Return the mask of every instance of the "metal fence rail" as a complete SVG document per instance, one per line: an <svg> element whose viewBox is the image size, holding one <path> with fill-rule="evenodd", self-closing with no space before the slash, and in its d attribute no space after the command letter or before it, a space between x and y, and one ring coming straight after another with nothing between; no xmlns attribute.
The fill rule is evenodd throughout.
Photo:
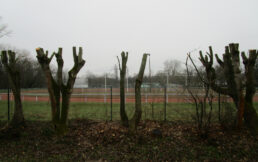
<svg viewBox="0 0 258 162"><path fill-rule="evenodd" d="M141 99L142 103L142 119L161 120L175 120L184 118L185 119L190 119L194 111L191 106L192 100L191 96L182 88L172 89L171 88L167 89L166 88L160 89L154 89L150 90L142 88L142 95ZM71 97L71 116L94 119L105 120L120 120L120 115L119 107L120 99L119 88L111 88L103 89L105 88L85 89L74 89L73 93ZM50 105L49 100L47 89L27 89L22 91L21 96L25 106L25 110L28 109L27 111L31 111L31 106L26 106L31 104L29 103L34 103L34 105L43 105L49 110ZM126 103L126 109L129 116L133 114L134 110L135 96L133 87L131 88L125 93ZM1 90L0 96L0 100L7 103L8 99L8 95ZM10 111L13 112L13 108L14 104L11 101L11 109L9 108L8 117L10 121ZM202 88L195 91L200 95L202 95ZM217 103L217 95L215 94L213 99L214 103ZM10 101L14 100L12 93L9 94ZM230 97L224 97L224 100L231 101ZM36 120L40 115L35 112ZM6 111L7 104L4 104L4 108ZM258 96L255 96L255 100L258 101ZM7 117L2 117L7 120ZM83 113L81 112L87 111L88 112ZM51 113L48 110L47 113ZM92 111L88 111L89 109ZM7 114L7 112L3 114ZM27 112L31 114L31 112Z"/></svg>
<svg viewBox="0 0 258 162"><path fill-rule="evenodd" d="M162 103L165 101L168 103L183 103L188 102L190 95L182 88L174 88L176 89L168 88L169 89L163 88L153 88L150 92L149 89L143 88L142 91L142 102L145 103L154 103L152 102ZM106 89L102 88L85 88L81 89L75 89L71 97L71 102L88 102L107 103L111 102L110 100L111 92L111 88ZM37 102L39 101L44 102L49 102L49 96L47 90L48 89L26 89L22 91L21 95L22 101L26 101ZM128 92L126 91L125 93L126 103L133 103L135 102L135 98L134 89L130 88ZM120 97L119 88L112 88L112 100L115 104L120 102ZM1 92L3 93L0 93L0 100L7 100L8 98L7 92L5 93ZM204 94L200 88L199 91L195 93L200 95ZM13 99L12 93L10 97L11 102ZM257 99L258 102L258 98L256 95L255 97L255 101ZM215 95L215 99L216 101L216 97Z"/></svg>

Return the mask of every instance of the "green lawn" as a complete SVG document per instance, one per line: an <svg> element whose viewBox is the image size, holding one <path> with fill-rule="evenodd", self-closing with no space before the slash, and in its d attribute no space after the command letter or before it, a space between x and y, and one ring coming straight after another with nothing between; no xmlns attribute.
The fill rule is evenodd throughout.
<svg viewBox="0 0 258 162"><path fill-rule="evenodd" d="M110 103L104 104L106 103L71 103L70 107L69 116L70 119L81 118L96 120L111 120L111 108ZM30 120L47 121L51 120L51 108L49 103L45 102L23 102L24 115L26 120ZM195 109L192 104L188 103L168 103L166 110L166 119L170 121L179 121L177 120L186 121L191 121L193 116L195 115ZM156 103L152 105L144 103L142 105L142 120L148 119L155 120L164 120L164 104L160 103ZM7 101L0 101L0 120L7 120ZM114 102L112 109L112 120L120 120L119 111L119 104ZM127 113L130 118L133 114L134 110L134 104L126 104ZM218 104L214 103L213 112L213 119L216 120L217 116L217 105ZM13 102L10 103L11 111L11 116L12 116L14 104ZM258 103L255 103L255 107L258 108Z"/></svg>
<svg viewBox="0 0 258 162"><path fill-rule="evenodd" d="M86 118L96 120L111 120L111 108L110 103L104 104L106 103L71 103L70 107L69 116L70 119L79 118ZM23 107L24 113L26 120L43 120L43 121L51 119L51 108L49 103L45 102L23 102ZM182 119L187 120L191 118L191 114L188 114L193 112L192 106L189 104L179 103L167 104L167 120L180 120ZM152 111L152 104L142 104L142 108L143 110L142 115L143 119L147 119L164 120L164 104L158 103L153 104L153 114ZM0 120L7 120L7 101L0 101ZM112 108L112 120L119 120L119 103L113 103ZM134 108L134 104L127 104L126 107L127 113L129 117L133 115ZM14 102L10 102L11 111L11 115L13 112Z"/></svg>

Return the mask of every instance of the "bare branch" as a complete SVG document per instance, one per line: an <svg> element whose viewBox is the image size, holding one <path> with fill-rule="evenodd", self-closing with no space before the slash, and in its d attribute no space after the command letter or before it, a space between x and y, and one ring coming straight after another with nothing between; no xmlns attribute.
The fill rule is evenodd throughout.
<svg viewBox="0 0 258 162"><path fill-rule="evenodd" d="M59 88L62 86L63 82L63 76L62 78L63 74L63 66L64 62L62 56L62 48L59 48L57 53L54 53L55 55L58 66L57 75L57 81Z"/></svg>
<svg viewBox="0 0 258 162"><path fill-rule="evenodd" d="M1 58L3 64L6 65L7 65L8 62L7 53L6 51L2 51Z"/></svg>
<svg viewBox="0 0 258 162"><path fill-rule="evenodd" d="M118 63L120 72L121 72L121 69L119 57L117 56Z"/></svg>
<svg viewBox="0 0 258 162"><path fill-rule="evenodd" d="M77 64L78 62L77 56L76 47L73 47L73 54L74 64Z"/></svg>
<svg viewBox="0 0 258 162"><path fill-rule="evenodd" d="M241 54L243 61L243 62L245 65L248 64L248 59L245 54L245 52L242 52Z"/></svg>
<svg viewBox="0 0 258 162"><path fill-rule="evenodd" d="M223 69L224 66L224 62L219 58L217 54L215 54L216 59L219 64Z"/></svg>
<svg viewBox="0 0 258 162"><path fill-rule="evenodd" d="M205 81L201 76L197 68L191 58L192 57L189 57L191 61L195 67L196 71L197 71L198 75L201 79L205 85L206 86L208 86L210 84L212 89L217 92L223 94L228 94L228 93L227 89L221 87L216 85L215 81L216 79L215 69L212 67L213 63L213 53L211 45L210 48L209 46L210 51L209 55L207 56L206 54L205 59L204 58L202 54L202 51L200 51L200 58L199 58L206 70L206 74L208 81ZM209 56L210 57L210 61L208 61L208 56Z"/></svg>
<svg viewBox="0 0 258 162"><path fill-rule="evenodd" d="M84 66L85 62L85 61L82 57L82 49L83 48L79 47L79 53L77 57L76 48L77 47L73 47L73 53L74 61L74 65L72 69L68 72L69 76L68 80L67 85L66 84L67 89L72 90L72 88L73 88L76 77L81 68ZM70 91L69 93L71 93Z"/></svg>
<svg viewBox="0 0 258 162"><path fill-rule="evenodd" d="M207 83L204 79L204 77L203 79L200 73L192 59L190 55L190 53L189 53L187 54L196 71L198 75L198 76L201 80L203 83L207 84ZM203 57L201 51L200 52L201 57L200 60L204 58Z"/></svg>

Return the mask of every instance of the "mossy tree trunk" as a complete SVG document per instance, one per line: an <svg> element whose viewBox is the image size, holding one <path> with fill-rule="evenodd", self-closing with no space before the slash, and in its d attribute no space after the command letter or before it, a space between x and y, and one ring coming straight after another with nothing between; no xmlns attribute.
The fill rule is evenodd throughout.
<svg viewBox="0 0 258 162"><path fill-rule="evenodd" d="M14 97L15 105L14 112L12 120L10 124L10 128L15 128L13 129L20 128L25 125L24 117L23 113L23 109L21 99L21 94L20 88L21 90L20 83L20 73L16 65L16 53L9 50L8 52L6 51L2 51L1 58L1 60L5 68L8 75L9 83L11 87Z"/></svg>
<svg viewBox="0 0 258 162"><path fill-rule="evenodd" d="M238 49L239 45L233 43L226 46L225 50L225 54L223 54L223 60L220 59L217 54L215 55L216 59L220 66L223 70L223 73L226 79L227 87L221 87L216 84L216 75L215 70L213 67L213 52L211 47L208 48L210 52L206 54L208 55L203 56L200 50L200 60L205 68L206 70L206 74L207 78L211 82L205 84L210 84L211 88L215 91L222 94L230 96L233 100L235 105L238 110L238 115L237 119L238 123L238 127L241 127L242 123L242 119L244 118L246 125L250 127L254 131L256 132L258 128L258 121L257 114L253 106L252 99L253 101L253 96L255 92L254 81L255 83L254 76L254 65L257 55L256 50L251 50L249 58L246 57L244 53L242 53L243 62L245 66L245 78L243 78L241 73L240 66L240 58L239 53L240 53ZM243 92L245 88L246 90L245 96ZM242 82L245 80L245 83Z"/></svg>
<svg viewBox="0 0 258 162"><path fill-rule="evenodd" d="M83 66L84 66L85 62L82 57L82 49L80 46L78 56L76 51L76 47L73 47L73 52L74 64L73 68L68 72L69 76L68 80L66 84L64 84L62 73L63 73L63 66L64 62L62 56L62 48L59 48L59 49L57 53L53 53L49 58L48 55L48 51L44 52L45 51L41 48L36 48L38 62L41 66L46 78L51 105L52 119L55 128L57 133L60 134L64 134L67 130L67 122L70 102L70 98L72 93L74 84L78 73ZM49 66L51 61L55 55L58 67L57 71L56 80L54 79L51 71ZM61 95L62 97L62 104L61 101Z"/></svg>
<svg viewBox="0 0 258 162"><path fill-rule="evenodd" d="M132 118L129 122L129 131L133 133L135 132L140 121L142 113L141 102L141 86L143 81L143 77L146 65L147 58L148 54L144 54L142 60L140 68L138 75L136 79L135 88L135 110L134 114Z"/></svg>
<svg viewBox="0 0 258 162"><path fill-rule="evenodd" d="M118 57L117 57L119 65L120 75L120 115L121 121L123 126L128 127L129 125L128 121L128 117L126 113L125 106L125 83L126 69L127 67L126 66L128 58L128 52L122 52L121 55L122 64L120 66L120 62Z"/></svg>

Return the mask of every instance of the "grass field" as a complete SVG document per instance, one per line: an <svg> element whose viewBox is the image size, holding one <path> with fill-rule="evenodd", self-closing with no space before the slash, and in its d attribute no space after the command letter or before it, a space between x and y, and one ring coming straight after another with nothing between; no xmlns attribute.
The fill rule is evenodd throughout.
<svg viewBox="0 0 258 162"><path fill-rule="evenodd" d="M69 115L69 119L76 119L81 118L79 119L104 120L111 120L111 107L110 103L80 103L72 102L70 106ZM23 102L23 106L24 114L26 120L49 121L51 120L51 107L49 103L45 102ZM195 115L195 109L193 105L189 103L169 103L166 107L166 120L171 121L191 121L194 119L191 117ZM160 103L149 104L143 103L142 106L142 120L148 119L161 121L165 119L164 108L164 104ZM0 121L7 121L7 101L0 101ZM119 109L120 104L116 103L112 103L112 120L120 120ZM126 110L129 117L132 117L134 110L134 104L129 102L126 106ZM217 120L217 116L218 112L217 103L214 103L212 114L213 114L213 120ZM10 104L10 116L12 117L14 105L13 101ZM255 103L255 106L258 112L258 103Z"/></svg>
<svg viewBox="0 0 258 162"><path fill-rule="evenodd" d="M72 102L70 106L69 117L70 119L83 118L95 120L111 120L111 108L110 103L76 103ZM24 114L26 120L32 120L47 121L51 119L51 108L49 103L45 102L23 102L23 106ZM191 104L183 103L172 103L167 105L167 111L166 115L167 120L179 120L183 119L186 120L190 120L191 116L189 113L193 113L193 110ZM164 104L157 103L152 105L150 104L142 104L142 110L143 108L142 117L144 119L164 120ZM7 120L7 101L0 101L0 120ZM112 120L120 120L119 111L119 103L113 103L112 108ZM128 103L126 106L127 113L129 117L133 115L134 108L134 104ZM10 103L11 111L11 116L12 116L14 104L13 102Z"/></svg>

